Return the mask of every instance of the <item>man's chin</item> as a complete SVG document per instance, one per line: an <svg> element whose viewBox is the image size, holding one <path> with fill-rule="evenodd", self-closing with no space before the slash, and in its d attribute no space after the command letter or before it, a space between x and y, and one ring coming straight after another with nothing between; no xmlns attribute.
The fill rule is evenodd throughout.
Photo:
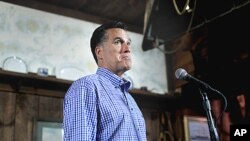
<svg viewBox="0 0 250 141"><path fill-rule="evenodd" d="M130 65L125 65L123 69L125 71L126 71L130 70L132 66Z"/></svg>
<svg viewBox="0 0 250 141"><path fill-rule="evenodd" d="M130 70L132 66L132 63L130 62L128 63L126 63L125 66L128 70Z"/></svg>
<svg viewBox="0 0 250 141"><path fill-rule="evenodd" d="M126 71L130 70L131 69L131 65L130 67L126 67Z"/></svg>

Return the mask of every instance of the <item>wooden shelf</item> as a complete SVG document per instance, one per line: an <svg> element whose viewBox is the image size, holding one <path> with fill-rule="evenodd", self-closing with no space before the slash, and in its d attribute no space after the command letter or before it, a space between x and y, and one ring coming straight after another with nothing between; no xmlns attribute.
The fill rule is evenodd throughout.
<svg viewBox="0 0 250 141"><path fill-rule="evenodd" d="M40 76L34 73L27 73L27 74L8 71L7 71L0 69L0 91L15 92L13 93L22 94L28 94L44 96L63 98L68 88L69 88L73 81L65 80L56 78L55 76L47 76L49 77ZM165 95L154 93L152 93L148 91L137 89L133 89L129 91L133 97L134 97L140 107L149 109L168 110L174 110L179 107L177 106L179 101L180 101L180 98L176 96L172 96L165 94Z"/></svg>

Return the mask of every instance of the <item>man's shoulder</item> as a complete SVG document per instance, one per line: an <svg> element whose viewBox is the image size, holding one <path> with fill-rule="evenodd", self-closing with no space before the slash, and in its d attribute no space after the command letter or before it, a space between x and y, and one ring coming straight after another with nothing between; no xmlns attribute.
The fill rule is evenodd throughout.
<svg viewBox="0 0 250 141"><path fill-rule="evenodd" d="M94 85L96 85L95 83L99 82L98 81L98 76L95 74L89 74L91 75L87 75L80 78L74 81L69 88L66 93L65 98L70 99L68 98L74 97L74 96L79 94L80 91L82 94L86 91L92 91L94 89Z"/></svg>
<svg viewBox="0 0 250 141"><path fill-rule="evenodd" d="M98 81L98 75L96 74L90 74L85 76L84 76L80 78L73 82L73 85L82 85L89 84L93 84Z"/></svg>

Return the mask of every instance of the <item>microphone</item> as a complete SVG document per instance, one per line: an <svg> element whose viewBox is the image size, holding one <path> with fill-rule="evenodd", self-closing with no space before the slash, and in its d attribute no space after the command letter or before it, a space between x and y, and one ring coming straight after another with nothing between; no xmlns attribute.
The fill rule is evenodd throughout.
<svg viewBox="0 0 250 141"><path fill-rule="evenodd" d="M197 85L200 87L205 89L206 90L220 94L223 94L217 90L216 90L204 82L194 77L187 73L188 72L184 69L180 68L176 70L175 75L177 79L182 80L183 80L195 83Z"/></svg>
<svg viewBox="0 0 250 141"><path fill-rule="evenodd" d="M204 82L192 76L186 72L186 70L180 68L176 70L175 75L177 79L189 81L194 83L206 90L207 90L213 93L219 94L224 97L225 96L222 93L214 89ZM211 113L211 109L210 104L208 100L207 96L203 97L203 105L207 113L208 125L211 139L214 141L219 141L219 137L216 129L214 125L213 119ZM225 102L225 106L223 111L225 111L226 105L227 107L227 102L225 98L224 98ZM222 114L221 112L221 114L220 117Z"/></svg>

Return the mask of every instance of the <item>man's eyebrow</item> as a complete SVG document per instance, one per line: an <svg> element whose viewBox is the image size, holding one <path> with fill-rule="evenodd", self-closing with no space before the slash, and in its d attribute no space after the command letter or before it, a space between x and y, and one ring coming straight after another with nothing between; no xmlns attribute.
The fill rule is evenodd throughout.
<svg viewBox="0 0 250 141"><path fill-rule="evenodd" d="M124 40L120 37L116 37L112 40L118 40L116 39Z"/></svg>
<svg viewBox="0 0 250 141"><path fill-rule="evenodd" d="M120 39L120 40L124 41L124 39L120 37L115 37L114 40ZM128 38L128 41L131 42L132 42L131 38Z"/></svg>
<svg viewBox="0 0 250 141"><path fill-rule="evenodd" d="M132 42L131 38L128 38L128 41L131 42Z"/></svg>

